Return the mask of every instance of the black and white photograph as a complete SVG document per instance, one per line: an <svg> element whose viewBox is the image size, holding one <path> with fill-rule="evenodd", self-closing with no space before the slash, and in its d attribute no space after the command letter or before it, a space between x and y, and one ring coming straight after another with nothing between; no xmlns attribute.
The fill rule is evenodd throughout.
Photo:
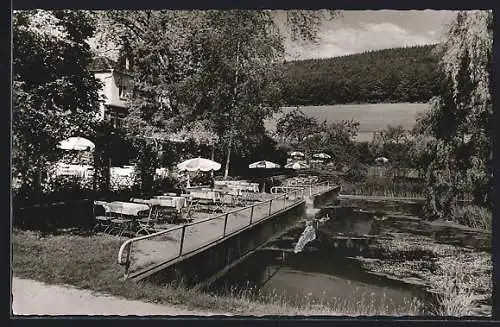
<svg viewBox="0 0 500 327"><path fill-rule="evenodd" d="M290 9L131 10L33 9L12 11L11 156L11 316L181 316L262 317L266 316L393 317L492 317L493 112L493 10L353 10L331 9L314 10Z"/></svg>

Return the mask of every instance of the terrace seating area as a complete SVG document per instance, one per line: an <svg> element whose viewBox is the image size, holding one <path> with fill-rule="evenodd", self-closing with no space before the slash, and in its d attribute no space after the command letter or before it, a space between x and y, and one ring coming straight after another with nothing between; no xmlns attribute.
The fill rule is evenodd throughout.
<svg viewBox="0 0 500 327"><path fill-rule="evenodd" d="M246 191L253 192L259 192L259 184L257 183L252 183L245 181L241 181L235 180L233 181L215 181L215 186L226 186L236 190Z"/></svg>
<svg viewBox="0 0 500 327"><path fill-rule="evenodd" d="M263 198L258 192L258 185L250 183L243 184L230 183L226 185L218 183L214 188L198 187L190 187L186 189L187 193L179 195L172 193L167 193L146 199L142 198L130 198L128 202L118 201L109 202L103 201L94 201L94 208L95 223L94 231L121 236L132 236L146 235L170 228L174 225L190 222L199 218L205 218L209 215L215 215L259 201Z"/></svg>
<svg viewBox="0 0 500 327"><path fill-rule="evenodd" d="M296 176L298 177L294 177L287 179L285 185L288 186L292 186L309 185L320 182L319 181L319 177L317 176Z"/></svg>

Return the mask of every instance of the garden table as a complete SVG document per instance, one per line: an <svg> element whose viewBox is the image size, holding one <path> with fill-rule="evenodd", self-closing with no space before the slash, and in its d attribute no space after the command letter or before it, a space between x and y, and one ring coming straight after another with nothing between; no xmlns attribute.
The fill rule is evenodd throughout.
<svg viewBox="0 0 500 327"><path fill-rule="evenodd" d="M156 196L152 199L148 200L149 201L153 201L154 204L157 205L165 207L172 207L179 211L184 207L186 206L186 198L181 196L171 196L159 195L161 196Z"/></svg>
<svg viewBox="0 0 500 327"><path fill-rule="evenodd" d="M111 212L116 213L123 215L130 216L138 216L139 212L144 211L146 211L150 210L150 206L146 204L137 203L129 202L115 201L108 204L109 207Z"/></svg>
<svg viewBox="0 0 500 327"><path fill-rule="evenodd" d="M139 212L144 211L149 211L148 218L151 216L151 208L149 205L137 203L117 201L115 201L108 204L109 212L111 214L117 215L120 217L113 218L111 222L114 228L112 230L118 229L119 235L120 236L132 229L137 225L137 221L139 217Z"/></svg>
<svg viewBox="0 0 500 327"><path fill-rule="evenodd" d="M139 203L147 204L153 208L156 208L156 218L158 218L158 212L165 208L170 208L174 210L176 215L181 218L182 218L181 210L188 205L185 197L160 196L156 196L151 199L139 199L135 198L131 199L132 202Z"/></svg>

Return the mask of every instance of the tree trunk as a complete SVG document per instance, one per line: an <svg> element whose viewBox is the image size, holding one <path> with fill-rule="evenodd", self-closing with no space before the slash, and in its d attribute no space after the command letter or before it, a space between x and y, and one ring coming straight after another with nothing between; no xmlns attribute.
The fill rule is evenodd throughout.
<svg viewBox="0 0 500 327"><path fill-rule="evenodd" d="M233 110L236 109L237 97L238 76L239 74L239 51L240 43L238 39L237 44L236 58L235 71L235 82L233 90L233 100L232 107L233 105ZM228 146L228 150L226 159L226 163L224 175L224 180L227 180L229 172L230 159L231 153L231 140ZM229 124L230 126L233 124Z"/></svg>
<svg viewBox="0 0 500 327"><path fill-rule="evenodd" d="M95 152L93 152L92 155L92 166L94 171L92 181L92 188L94 195L96 194L97 190L97 175L98 177L97 168L95 157Z"/></svg>
<svg viewBox="0 0 500 327"><path fill-rule="evenodd" d="M33 163L33 172L32 179L33 177L32 194L32 200L37 202L40 201L42 193L42 165L43 159L39 156Z"/></svg>
<svg viewBox="0 0 500 327"><path fill-rule="evenodd" d="M104 173L104 177L103 182L104 180L104 186L102 191L106 194L108 194L111 190L112 189L111 184L111 158L109 155L107 152L106 157Z"/></svg>
<svg viewBox="0 0 500 327"><path fill-rule="evenodd" d="M34 193L36 201L38 201L41 199L42 189L41 185L42 181L42 170L41 165L38 161L36 164L36 170L34 174L34 181L33 185Z"/></svg>
<svg viewBox="0 0 500 327"><path fill-rule="evenodd" d="M214 161L216 160L214 160L215 158L215 145L212 145L211 148L211 160ZM211 170L211 178L215 177L214 176L214 170Z"/></svg>
<svg viewBox="0 0 500 327"><path fill-rule="evenodd" d="M228 151L227 153L225 169L224 176L224 180L227 180L229 171L230 160L231 150L231 145L228 146Z"/></svg>

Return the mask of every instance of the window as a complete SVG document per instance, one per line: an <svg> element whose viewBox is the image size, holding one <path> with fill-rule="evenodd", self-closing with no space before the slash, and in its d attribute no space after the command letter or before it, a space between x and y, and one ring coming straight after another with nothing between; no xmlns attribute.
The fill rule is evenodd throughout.
<svg viewBox="0 0 500 327"><path fill-rule="evenodd" d="M115 112L113 115L113 124L114 128L120 128L121 126L121 120L118 114L118 113Z"/></svg>
<svg viewBox="0 0 500 327"><path fill-rule="evenodd" d="M118 88L118 92L120 100L121 99L126 99L129 95L130 92L128 88L127 81L124 77L117 77L116 80L116 84Z"/></svg>
<svg viewBox="0 0 500 327"><path fill-rule="evenodd" d="M126 89L123 85L119 84L118 87L119 93L119 97L121 98L125 98L126 96Z"/></svg>

